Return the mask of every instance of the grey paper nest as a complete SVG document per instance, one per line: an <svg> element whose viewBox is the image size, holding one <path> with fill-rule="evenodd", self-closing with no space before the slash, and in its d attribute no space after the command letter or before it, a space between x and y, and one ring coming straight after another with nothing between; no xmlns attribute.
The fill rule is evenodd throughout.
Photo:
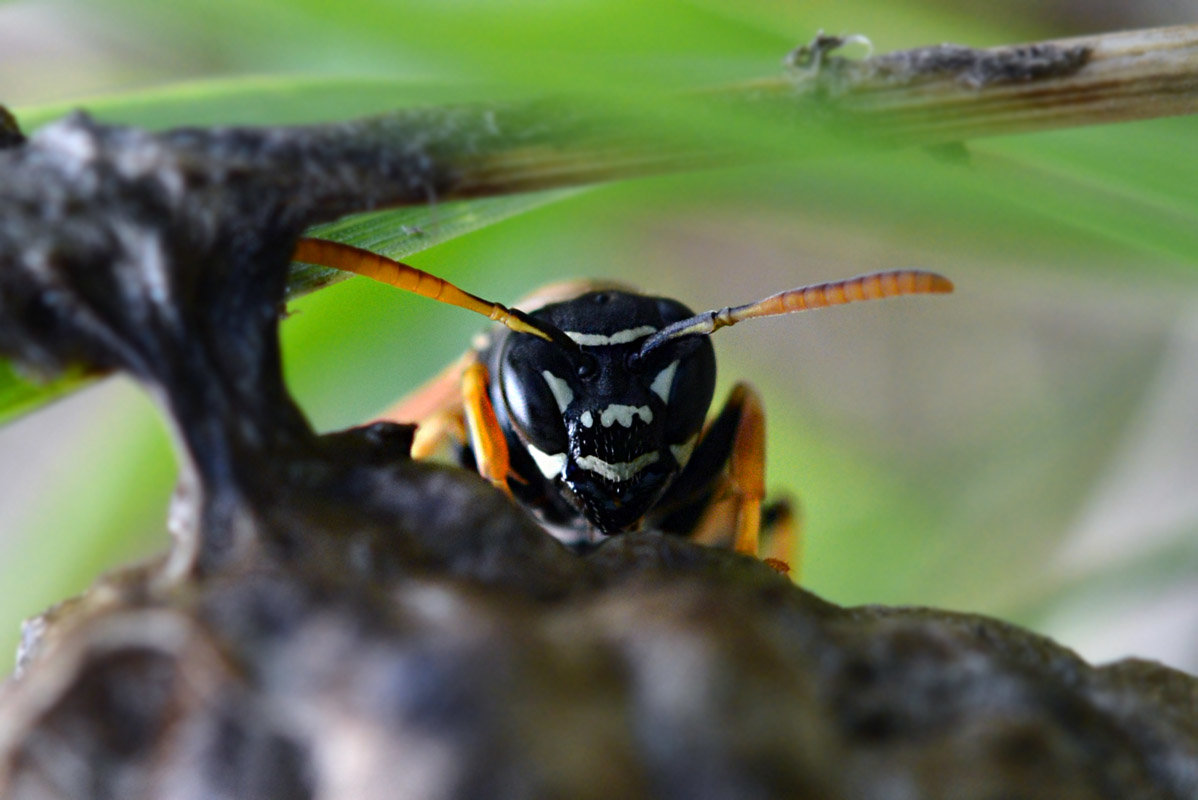
<svg viewBox="0 0 1198 800"><path fill-rule="evenodd" d="M71 117L25 141L11 132L0 143L0 350L47 374L69 366L130 372L160 400L178 430L185 476L172 516L173 547L162 559L112 575L28 625L19 674L0 694L0 795L6 798L305 798L369 800L376 798L1192 798L1198 795L1198 684L1190 676L1135 660L1096 669L1053 642L994 620L925 609L841 608L820 600L753 559L652 534L619 536L585 557L566 550L475 475L409 461L410 429L386 424L327 436L315 435L281 383L276 328L291 248L305 226L353 211L452 191L455 159L478 145L466 112L431 112L342 125L287 129L177 131L154 135Z"/></svg>

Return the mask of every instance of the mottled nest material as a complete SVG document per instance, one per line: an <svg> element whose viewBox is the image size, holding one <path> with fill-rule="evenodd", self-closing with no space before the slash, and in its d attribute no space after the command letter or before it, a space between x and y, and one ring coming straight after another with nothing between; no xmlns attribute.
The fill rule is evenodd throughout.
<svg viewBox="0 0 1198 800"><path fill-rule="evenodd" d="M710 798L1192 798L1198 795L1198 684L1187 675L1135 660L1096 669L1050 641L991 619L922 609L838 608L793 585L754 559L652 534L621 536L583 557L566 550L475 475L409 461L410 429L392 424L318 437L292 402L281 380L276 327L290 252L304 227L353 211L439 196L455 185L454 163L478 145L468 112L432 112L350 124L291 129L173 131L155 135L72 116L25 140L10 130L0 156L0 349L32 369L50 374L67 367L130 372L159 399L178 431L185 477L172 516L173 548L161 560L120 572L28 625L18 676L0 693L0 793L6 798Z"/></svg>

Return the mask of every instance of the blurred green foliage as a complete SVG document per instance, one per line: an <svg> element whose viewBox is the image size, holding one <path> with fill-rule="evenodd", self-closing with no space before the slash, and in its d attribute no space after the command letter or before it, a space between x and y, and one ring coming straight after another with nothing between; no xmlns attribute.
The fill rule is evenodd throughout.
<svg viewBox="0 0 1198 800"><path fill-rule="evenodd" d="M622 279L703 308L741 302L790 286L890 267L918 265L951 275L957 295L860 306L745 325L715 337L721 366L720 398L740 378L759 386L768 410L770 485L801 497L807 527L803 583L834 601L935 604L995 614L1046 630L1100 658L1135 648L1198 669L1198 623L1155 644L1126 633L1195 596L1198 461L1169 448L1198 450L1198 421L1177 410L1198 394L1186 370L1198 353L1198 161L1193 155L1198 119L1181 118L970 143L967 163L947 163L920 151L841 155L778 166L666 177L541 198L491 210L480 229L458 238L452 210L422 209L407 221L446 241L408 260L483 295L507 303L545 282L581 275ZM53 103L16 109L24 125L35 127L79 103L106 120L154 127L332 120L411 105L511 96L584 93L632 107L658 102L662 92L777 73L783 54L819 29L865 33L879 51L949 40L984 46L1081 30L1049 30L1013 20L1004 28L960 10L916 2L773 2L574 0L554 2L211 0L201 4L104 0L46 5L47 12L82 37L110 43L130 89L118 95L64 99L70 88L41 89ZM10 498L0 548L0 646L15 639L15 621L85 587L97 571L138 553L161 550L173 459L158 417L128 387L108 385L43 413L55 421L28 435L39 414L3 433L42 441L44 485ZM462 352L480 323L469 315L356 278L295 302L283 331L288 378L315 425L327 430L367 421ZM743 133L774 146L777 132L745 127Z"/></svg>

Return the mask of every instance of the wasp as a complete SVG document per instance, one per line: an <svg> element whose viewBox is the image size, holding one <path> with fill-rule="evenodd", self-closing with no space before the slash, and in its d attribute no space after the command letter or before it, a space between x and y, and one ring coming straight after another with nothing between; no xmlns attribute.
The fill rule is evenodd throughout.
<svg viewBox="0 0 1198 800"><path fill-rule="evenodd" d="M325 240L301 239L293 259L361 274L436 300L483 314L496 323L459 361L387 415L396 421L419 421L412 456L426 457L447 441L455 442L460 460L531 511L544 528L575 550L584 551L612 536L642 528L730 545L737 551L757 555L761 538L775 539L778 554L792 552L796 525L786 501L763 509L765 436L761 400L749 383L737 383L717 415L708 423L717 369L709 334L742 321L863 300L952 291L952 282L932 271L897 270L791 289L749 304L697 313L674 299L643 294L618 284L574 282L547 288L513 309L477 296L426 272L366 250ZM781 559L767 559L776 568L787 569Z"/></svg>

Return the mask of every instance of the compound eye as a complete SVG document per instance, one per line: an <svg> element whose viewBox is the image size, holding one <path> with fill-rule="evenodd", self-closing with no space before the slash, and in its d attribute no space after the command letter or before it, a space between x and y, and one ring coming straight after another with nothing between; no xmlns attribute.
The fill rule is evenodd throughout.
<svg viewBox="0 0 1198 800"><path fill-rule="evenodd" d="M522 341L513 341L504 354L500 364L500 379L503 398L511 424L525 441L544 453L551 454L563 453L568 449L564 413L574 399L574 369L546 342L543 347L540 340L527 341L533 337L518 336Z"/></svg>
<svg viewBox="0 0 1198 800"><path fill-rule="evenodd" d="M713 347L705 336L681 341L663 358L657 359L645 376L651 380L650 390L665 403L667 409L665 434L667 442L680 445L701 430L713 397L715 381L715 363Z"/></svg>

